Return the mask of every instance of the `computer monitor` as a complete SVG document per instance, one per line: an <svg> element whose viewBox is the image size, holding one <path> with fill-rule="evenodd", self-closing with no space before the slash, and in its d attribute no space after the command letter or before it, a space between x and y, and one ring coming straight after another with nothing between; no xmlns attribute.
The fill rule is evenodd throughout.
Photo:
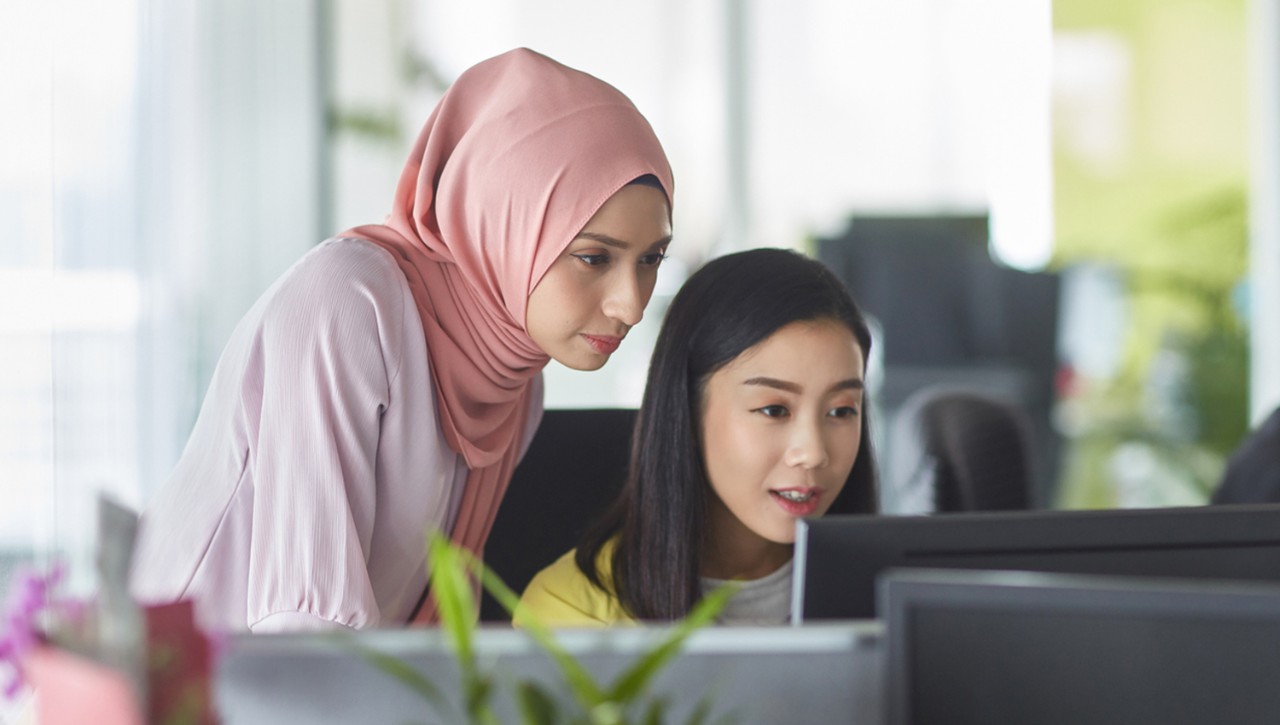
<svg viewBox="0 0 1280 725"><path fill-rule="evenodd" d="M1205 723L1272 724L1280 717L1280 586L1272 583L1238 583L1033 573L921 570L897 570L883 579L886 654L886 721L889 725L1023 723L1042 725L1201 725Z"/></svg>
<svg viewBox="0 0 1280 725"><path fill-rule="evenodd" d="M875 616L875 577L888 568L911 567L1014 570L1206 579L1280 580L1280 504L1114 510L959 513L917 517L862 516L831 516L799 522L797 529L793 606L795 623L824 619L866 618Z"/></svg>
<svg viewBox="0 0 1280 725"><path fill-rule="evenodd" d="M668 722L687 722L700 701L707 697L712 707L707 723L726 715L735 723L882 723L883 714L881 625L874 622L843 622L801 629L785 626L708 628L694 632L679 655L661 670L650 691L669 700ZM454 712L461 712L461 679L451 650L441 630L417 629L277 635L243 635L232 638L220 659L213 686L221 721L239 725L453 722L393 676L370 665L351 645L390 654L418 670L452 701ZM567 690L558 683L557 667L526 633L508 628L482 628L475 632L474 648L482 669L496 679L494 710L499 722L522 722L514 696L516 682L532 679L567 697ZM608 684L668 632L661 627L623 627L603 630L558 630L559 643L580 661L601 684Z"/></svg>

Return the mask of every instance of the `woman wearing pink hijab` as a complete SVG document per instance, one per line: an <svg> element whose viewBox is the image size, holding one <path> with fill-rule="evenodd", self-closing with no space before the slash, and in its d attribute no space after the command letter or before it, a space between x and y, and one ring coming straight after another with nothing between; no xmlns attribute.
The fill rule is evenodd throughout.
<svg viewBox="0 0 1280 725"><path fill-rule="evenodd" d="M201 623L211 629L267 631L430 622L423 534L436 529L480 553L507 484L542 415L540 371L551 358L580 371L600 368L643 314L670 236L672 176L666 157L650 126L624 95L602 81L521 48L473 66L453 84L425 124L400 179L390 214L384 223L357 227L314 248L273 284L238 325L216 369L204 405L177 468L145 512L132 582L139 598L154 601L194 598Z"/></svg>

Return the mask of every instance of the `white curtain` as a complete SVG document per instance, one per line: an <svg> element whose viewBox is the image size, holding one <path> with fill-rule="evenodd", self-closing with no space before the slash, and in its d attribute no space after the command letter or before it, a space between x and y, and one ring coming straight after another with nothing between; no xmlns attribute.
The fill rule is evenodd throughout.
<svg viewBox="0 0 1280 725"><path fill-rule="evenodd" d="M161 482L181 450L220 349L236 320L275 276L323 236L319 227L324 121L317 8L305 0L258 3L241 0L22 0L1 5L0 98L7 99L0 129L0 220L8 231L0 245L0 498L0 582L14 561L56 554L70 559L75 588L90 586L93 495L102 490L138 508Z"/></svg>
<svg viewBox="0 0 1280 725"><path fill-rule="evenodd" d="M140 494L145 495L163 480L183 444L219 354L237 320L273 279L329 231L320 228L324 149L324 112L318 3L301 0L262 3L249 0L142 0L138 104L138 199L141 252L138 272L143 282L145 316L139 345L144 355L139 403L148 412L141 421L145 461Z"/></svg>

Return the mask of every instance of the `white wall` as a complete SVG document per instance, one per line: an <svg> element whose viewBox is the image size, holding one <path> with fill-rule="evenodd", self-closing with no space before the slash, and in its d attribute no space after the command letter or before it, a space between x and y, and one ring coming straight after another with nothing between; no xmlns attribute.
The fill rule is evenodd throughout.
<svg viewBox="0 0 1280 725"><path fill-rule="evenodd" d="M1046 261L1052 220L1049 157L1049 5L1047 0L993 0L978 7L960 0L741 2L602 3L585 0L475 0L464 3L435 0L337 1L337 104L349 108L391 109L404 131L399 146L339 134L334 230L383 218L407 146L446 84L474 62L525 45L603 78L629 95L654 126L672 159L677 185L673 255L689 269L716 253L753 246L803 247L809 238L838 231L852 211L992 210L997 244L1023 242L1010 249L1010 261L1034 266ZM642 325L602 372L587 374L548 367L548 404L557 407L638 404L651 343L669 296L658 293ZM731 98L729 7L743 9L739 40L746 63L741 98ZM422 79L392 82L406 47L436 71L440 84ZM683 274L679 268L664 270L664 291L677 289ZM739 134L748 156L729 163L734 134ZM735 101L748 113L731 126L728 110Z"/></svg>

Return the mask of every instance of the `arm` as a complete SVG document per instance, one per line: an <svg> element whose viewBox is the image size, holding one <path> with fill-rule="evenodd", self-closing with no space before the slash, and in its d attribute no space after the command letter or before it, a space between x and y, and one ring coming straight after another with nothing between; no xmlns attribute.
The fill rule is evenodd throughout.
<svg viewBox="0 0 1280 725"><path fill-rule="evenodd" d="M375 626L381 619L367 569L377 489L376 468L381 416L388 403L389 380L398 372L394 333L401 321L386 317L400 308L398 299L380 302L385 293L377 284L378 269L315 263L284 280L266 307L250 364L261 372L261 406L256 416L248 410L244 419L258 428L247 432L253 442L247 462L254 488L248 553L248 626L255 631Z"/></svg>

